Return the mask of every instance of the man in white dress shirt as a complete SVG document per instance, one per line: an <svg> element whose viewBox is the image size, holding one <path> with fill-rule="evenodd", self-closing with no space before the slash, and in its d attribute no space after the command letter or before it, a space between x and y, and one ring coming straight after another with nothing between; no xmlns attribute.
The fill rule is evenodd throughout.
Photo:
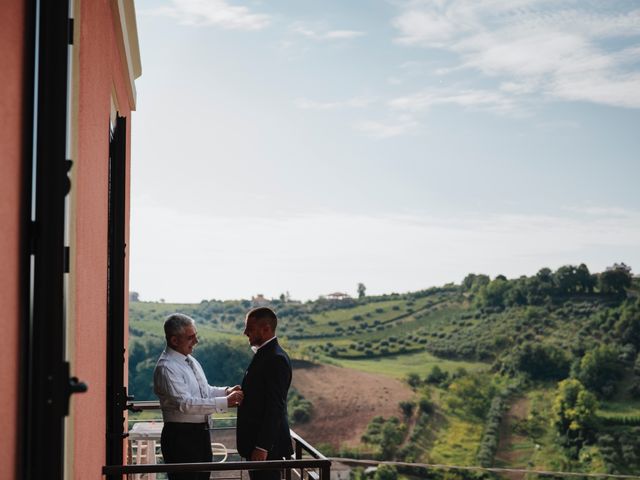
<svg viewBox="0 0 640 480"><path fill-rule="evenodd" d="M154 372L154 391L160 401L164 424L161 436L161 448L165 463L185 463L210 462L212 458L211 444L209 432L209 415L215 412L226 412L227 408L239 405L244 395L239 385L232 387L216 387L208 385L203 369L197 360L191 355L198 339L194 320L186 315L180 314L172 314L165 320L164 327L167 344L157 363ZM210 472L197 473L169 474L169 480L196 480L209 479Z"/></svg>

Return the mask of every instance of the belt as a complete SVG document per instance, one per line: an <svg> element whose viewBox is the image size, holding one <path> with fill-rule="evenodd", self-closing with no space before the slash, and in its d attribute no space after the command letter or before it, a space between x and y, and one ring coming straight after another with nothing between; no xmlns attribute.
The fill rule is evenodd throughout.
<svg viewBox="0 0 640 480"><path fill-rule="evenodd" d="M208 423L200 423L178 422L164 422L164 426L176 429L193 430L209 430L209 426Z"/></svg>

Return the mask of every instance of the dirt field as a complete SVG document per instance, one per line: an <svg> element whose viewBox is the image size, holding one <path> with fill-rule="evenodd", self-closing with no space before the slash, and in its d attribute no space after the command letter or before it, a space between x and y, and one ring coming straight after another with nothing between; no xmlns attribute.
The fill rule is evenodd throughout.
<svg viewBox="0 0 640 480"><path fill-rule="evenodd" d="M359 372L355 370L325 365L312 365L296 366L293 373L293 387L313 404L313 415L310 423L293 426L294 430L313 445L328 443L337 448L341 445L355 446L360 443L360 438L368 422L376 415L401 417L401 413L398 405L400 401L411 399L414 394L407 384L385 376Z"/></svg>

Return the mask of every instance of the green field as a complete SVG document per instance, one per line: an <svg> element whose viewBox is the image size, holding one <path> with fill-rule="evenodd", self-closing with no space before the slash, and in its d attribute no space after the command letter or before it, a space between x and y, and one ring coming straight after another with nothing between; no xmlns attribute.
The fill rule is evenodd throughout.
<svg viewBox="0 0 640 480"><path fill-rule="evenodd" d="M168 315L175 312L191 314L194 308L194 304L167 303L145 302L135 302L130 304L130 329L133 333L132 337L141 337L143 338L147 336L164 338L163 325L164 321ZM229 328L222 328L209 322L199 321L197 323L198 335L201 341L214 340L224 340L236 338L242 338L242 329L229 326Z"/></svg>
<svg viewBox="0 0 640 480"><path fill-rule="evenodd" d="M599 416L607 418L616 417L640 417L640 401L636 400L628 400L623 402L605 401L600 403L600 407L597 412Z"/></svg>
<svg viewBox="0 0 640 480"><path fill-rule="evenodd" d="M439 428L436 434L436 438L428 455L428 460L434 463L454 465L474 465L477 446L481 438L482 432L482 424L474 423L455 416L448 416L446 424Z"/></svg>
<svg viewBox="0 0 640 480"><path fill-rule="evenodd" d="M423 376L430 372L433 366L439 366L442 370L453 373L460 368L464 368L469 372L475 372L488 369L488 365L483 363L475 362L446 360L435 357L427 352L421 352L410 354L357 360L341 359L332 359L332 362L343 367L350 368L370 373L378 373L400 379L404 379L408 373L416 373Z"/></svg>

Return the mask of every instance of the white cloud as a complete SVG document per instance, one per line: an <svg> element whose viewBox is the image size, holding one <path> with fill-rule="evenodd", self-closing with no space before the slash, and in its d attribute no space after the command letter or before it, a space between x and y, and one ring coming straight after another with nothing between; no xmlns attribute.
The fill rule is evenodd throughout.
<svg viewBox="0 0 640 480"><path fill-rule="evenodd" d="M427 110L436 105L457 105L465 108L490 110L496 113L504 114L521 115L522 111L510 97L498 92L486 90L468 90L450 88L448 89L428 89L421 92L393 99L389 102L389 106L398 110L413 112L422 112Z"/></svg>
<svg viewBox="0 0 640 480"><path fill-rule="evenodd" d="M301 23L297 23L291 27L291 31L297 34L316 40L320 41L341 40L357 38L365 35L365 33L361 31L351 30L323 30L310 27Z"/></svg>
<svg viewBox="0 0 640 480"><path fill-rule="evenodd" d="M548 92L554 96L568 100L587 101L615 106L631 108L640 108L640 73L619 75L613 78L605 74L600 75L584 76L576 75L559 78L550 83Z"/></svg>
<svg viewBox="0 0 640 480"><path fill-rule="evenodd" d="M295 101L296 106L301 109L318 110L333 110L345 108L363 108L369 106L375 101L372 97L361 96L341 101L321 102L304 98L300 98Z"/></svg>
<svg viewBox="0 0 640 480"><path fill-rule="evenodd" d="M463 54L465 66L475 68L489 75L512 75L516 77L537 78L542 75L607 68L611 64L606 56L599 54L580 36L558 32L542 31L521 35L511 29L507 29L497 33L480 33L459 41L454 48Z"/></svg>
<svg viewBox="0 0 640 480"><path fill-rule="evenodd" d="M375 138L384 139L404 135L416 131L420 124L410 116L402 116L399 118L391 121L383 122L371 120L367 120L356 123L354 127L356 130L368 136Z"/></svg>
<svg viewBox="0 0 640 480"><path fill-rule="evenodd" d="M500 84L499 89L505 92L518 95L534 93L538 86L536 81L521 81L519 82L504 82Z"/></svg>
<svg viewBox="0 0 640 480"><path fill-rule="evenodd" d="M329 31L324 34L324 38L329 39L345 39L356 38L364 35L364 32L351 30L332 30L334 31Z"/></svg>
<svg viewBox="0 0 640 480"><path fill-rule="evenodd" d="M408 45L420 45L434 47L441 47L445 46L447 41L455 37L459 31L459 26L455 25L446 15L442 15L437 12L429 11L410 10L402 14L393 21L393 25L402 33L397 39L397 43Z"/></svg>
<svg viewBox="0 0 640 480"><path fill-rule="evenodd" d="M183 24L198 26L216 26L227 29L240 30L260 30L266 28L270 23L270 15L253 13L246 6L235 6L224 0L171 0L171 5L158 7L150 12L154 14L174 18Z"/></svg>
<svg viewBox="0 0 640 480"><path fill-rule="evenodd" d="M573 10L555 6L558 10L537 12L532 10L525 15L522 22L525 27L536 28L545 28L557 31L573 32L582 36L592 38L623 37L640 35L640 9L630 10L623 12L611 11L607 13L600 13L596 10L589 11L581 9L579 1ZM586 9L594 6L586 4Z"/></svg>
<svg viewBox="0 0 640 480"><path fill-rule="evenodd" d="M441 75L464 68L478 71L487 77L498 78L503 93L520 96L536 94L559 100L582 101L640 109L640 74L637 64L640 32L640 9L627 8L623 10L620 4L605 3L598 5L591 2L555 2L551 0L445 0L436 2L413 1L406 4L392 23L399 33L395 40L398 44L445 50L458 56L458 66L438 69Z"/></svg>

